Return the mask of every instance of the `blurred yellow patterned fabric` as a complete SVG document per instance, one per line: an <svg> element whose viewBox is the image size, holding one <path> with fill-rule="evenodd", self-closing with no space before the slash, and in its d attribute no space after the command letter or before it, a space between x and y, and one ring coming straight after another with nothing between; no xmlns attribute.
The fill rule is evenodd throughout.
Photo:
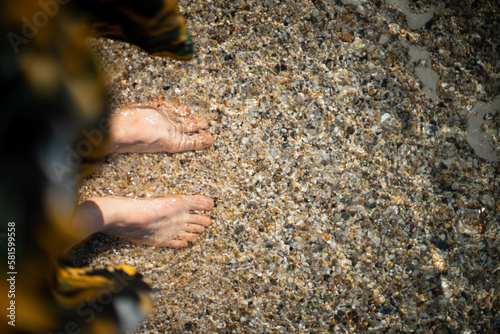
<svg viewBox="0 0 500 334"><path fill-rule="evenodd" d="M1 31L5 37L0 41L0 63L3 119L0 125L0 222L3 227L0 236L7 236L7 222L15 222L15 266L8 269L6 261L2 261L1 269L5 272L16 272L13 298L0 298L0 306L4 311L15 301L14 322L1 321L0 328L1 333L18 333L78 332L79 328L84 333L122 333L129 330L151 310L153 302L151 290L133 268L125 266L95 270L70 268L62 261L66 247L78 234L69 223L74 216L78 183L81 178L93 172L107 152L109 141L108 109L102 76L84 45L87 36L107 36L135 44L151 54L185 60L193 56L193 48L184 20L178 11L176 2L169 0L148 0L142 1L120 0L32 0L7 0L0 4ZM2 296L7 296L12 289L10 282L3 279L0 283ZM7 237L0 244L3 260L8 256Z"/></svg>

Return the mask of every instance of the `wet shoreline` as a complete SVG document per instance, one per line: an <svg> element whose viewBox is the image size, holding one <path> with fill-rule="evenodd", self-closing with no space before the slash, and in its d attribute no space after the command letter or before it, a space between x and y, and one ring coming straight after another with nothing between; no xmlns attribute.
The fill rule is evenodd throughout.
<svg viewBox="0 0 500 334"><path fill-rule="evenodd" d="M76 249L75 265L103 266L123 263L139 268L154 289L157 301L154 314L136 329L138 333L187 332L199 333L392 332L494 332L500 328L498 309L500 235L499 230L498 103L500 60L496 51L500 29L495 2L410 2L350 0L282 3L209 1L201 3L180 2L198 50L194 59L186 63L149 57L137 48L106 40L91 41L92 49L102 58L113 106L173 98L192 106L195 113L208 119L215 142L209 150L176 154L115 154L107 157L101 169L84 181L80 191L82 200L91 196L123 196L147 198L170 194L203 194L217 199L217 206L211 213L214 223L191 248L176 250L137 246L99 234ZM486 118L475 113L485 109Z"/></svg>

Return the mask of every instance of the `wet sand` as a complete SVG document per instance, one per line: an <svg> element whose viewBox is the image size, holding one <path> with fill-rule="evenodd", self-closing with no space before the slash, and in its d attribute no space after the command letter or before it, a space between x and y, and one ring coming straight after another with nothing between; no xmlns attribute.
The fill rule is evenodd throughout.
<svg viewBox="0 0 500 334"><path fill-rule="evenodd" d="M192 106L194 113L208 119L215 144L207 150L174 154L111 154L98 171L82 183L81 200L93 196L127 196L133 198L148 198L170 194L203 194L218 200L211 214L214 222L193 246L178 250L139 246L98 234L76 249L75 265L96 267L126 263L139 269L154 289L157 302L153 315L138 327L136 333L315 333L338 332L493 333L500 330L499 297L499 145L499 7L496 1L376 1L354 0L332 1L211 1L200 2L180 1L198 52L189 63L151 57L133 46L103 39L89 42L103 62L113 107L159 99L177 99Z"/></svg>

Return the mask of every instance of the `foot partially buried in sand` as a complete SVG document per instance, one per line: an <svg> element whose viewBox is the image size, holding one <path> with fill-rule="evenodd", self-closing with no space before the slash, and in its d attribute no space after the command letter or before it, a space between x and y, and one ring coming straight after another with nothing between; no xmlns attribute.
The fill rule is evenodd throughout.
<svg viewBox="0 0 500 334"><path fill-rule="evenodd" d="M189 116L190 108L185 106L181 106L175 101L130 105L119 109L111 118L112 151L120 153L133 152L139 153L152 152L162 152L175 153L192 150L198 150L206 148L212 145L213 139L210 133L189 134L208 128L208 121L200 118Z"/></svg>
<svg viewBox="0 0 500 334"><path fill-rule="evenodd" d="M213 200L205 196L172 195L146 200L115 197L92 198L79 205L75 219L78 229L82 231L81 240L96 232L102 232L123 238L134 243L162 247L178 248L187 246L189 242L194 242L210 223L210 218L204 215L192 214L191 211L209 211L215 206ZM207 120L189 116L190 111L189 107L183 107L174 101L126 106L113 115L111 122L112 150L119 153L132 152L142 153L149 152L166 152L173 153L207 148L214 142L210 133L189 134L208 128Z"/></svg>
<svg viewBox="0 0 500 334"><path fill-rule="evenodd" d="M200 234L210 225L210 217L205 215L190 213L194 211L207 211L212 209L214 205L213 200L203 195L172 195L153 199L144 200L115 197L98 197L89 199L80 205L78 212L80 219L93 222L93 226L87 231L88 235L96 232L100 232L119 237L135 243L159 247L166 247L177 248L187 246L189 242L195 242Z"/></svg>

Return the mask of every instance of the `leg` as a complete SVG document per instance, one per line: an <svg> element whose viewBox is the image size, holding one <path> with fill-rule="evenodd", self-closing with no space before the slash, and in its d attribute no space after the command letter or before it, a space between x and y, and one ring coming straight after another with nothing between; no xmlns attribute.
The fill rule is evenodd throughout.
<svg viewBox="0 0 500 334"><path fill-rule="evenodd" d="M189 133L205 129L209 126L206 120L188 116L189 108L180 106L175 102L170 102L152 103L127 106L118 110L112 117L111 122L111 127L112 145L111 150L119 153L132 152L140 153L149 152L160 152L165 151L171 153L176 153L184 151L204 149L212 145L213 141L211 134L205 132L197 134L189 135Z"/></svg>
<svg viewBox="0 0 500 334"><path fill-rule="evenodd" d="M180 60L188 60L193 57L194 49L190 36L190 32L186 29L184 17L180 14L175 0L145 0L139 1L111 0L77 0L78 5L92 14L91 25L94 31L94 36L108 37L134 44L142 48L151 55L162 57L169 57Z"/></svg>

